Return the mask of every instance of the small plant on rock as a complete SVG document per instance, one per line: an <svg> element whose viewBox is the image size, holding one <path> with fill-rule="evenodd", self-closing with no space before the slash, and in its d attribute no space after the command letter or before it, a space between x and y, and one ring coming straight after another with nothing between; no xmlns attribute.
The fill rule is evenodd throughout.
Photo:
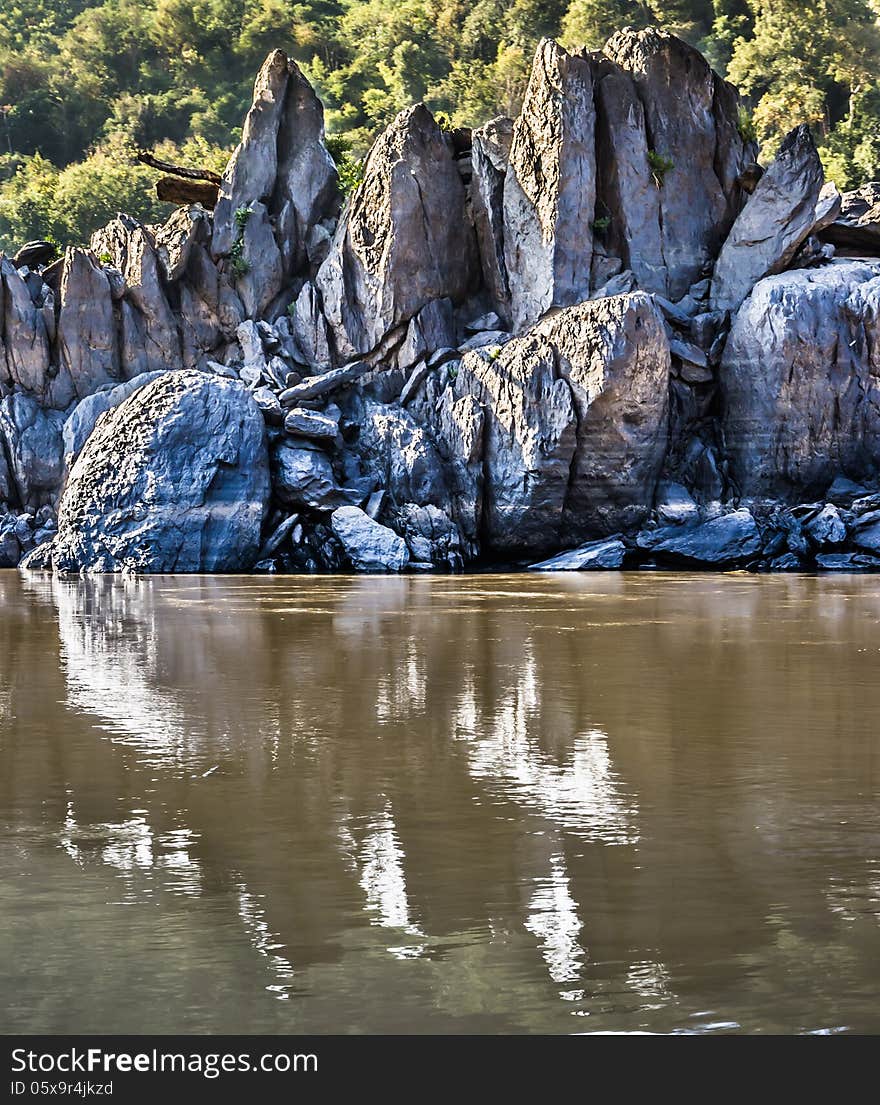
<svg viewBox="0 0 880 1105"><path fill-rule="evenodd" d="M666 174L675 167L674 162L670 159L653 150L649 150L647 155L648 163L655 184L658 189L663 187L665 180Z"/></svg>

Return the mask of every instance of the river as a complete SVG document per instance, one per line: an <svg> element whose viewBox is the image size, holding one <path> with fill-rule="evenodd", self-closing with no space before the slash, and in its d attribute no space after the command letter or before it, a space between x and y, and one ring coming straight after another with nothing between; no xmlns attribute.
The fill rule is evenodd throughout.
<svg viewBox="0 0 880 1105"><path fill-rule="evenodd" d="M0 574L0 1032L371 1032L880 1032L880 578L641 573L446 577L164 577L70 580Z"/></svg>

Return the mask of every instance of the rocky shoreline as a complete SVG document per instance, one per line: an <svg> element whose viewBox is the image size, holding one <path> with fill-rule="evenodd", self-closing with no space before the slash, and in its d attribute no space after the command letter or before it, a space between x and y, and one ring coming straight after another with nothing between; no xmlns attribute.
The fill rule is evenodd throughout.
<svg viewBox="0 0 880 1105"><path fill-rule="evenodd" d="M736 94L691 47L663 31L624 29L597 53L571 54L549 40L539 45L521 114L471 131L444 129L423 104L402 112L375 142L353 193L344 198L324 137L322 106L294 62L275 50L259 72L241 143L224 174L215 208L181 206L163 226L148 228L121 214L84 247L51 262L37 243L0 262L0 566L68 572L431 572L502 566L550 571L677 567L787 571L880 570L880 183L841 196L824 174L808 128L793 130L764 172Z"/></svg>

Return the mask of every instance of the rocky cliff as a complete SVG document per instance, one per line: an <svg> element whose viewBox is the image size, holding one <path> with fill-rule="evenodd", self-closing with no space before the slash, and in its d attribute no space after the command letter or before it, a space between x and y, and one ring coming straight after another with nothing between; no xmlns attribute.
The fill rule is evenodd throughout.
<svg viewBox="0 0 880 1105"><path fill-rule="evenodd" d="M880 184L843 197L828 185L807 127L793 131L765 171L741 127L739 96L691 47L661 30L617 33L601 52L569 53L550 40L539 45L521 114L472 131L446 130L422 104L403 111L374 143L355 191L344 198L324 138L322 106L296 64L275 50L255 79L254 100L213 210L181 206L164 226L142 226L122 213L83 247L47 264L39 245L0 261L0 564L69 571L428 571L501 564L565 570L665 564L783 570L873 570L880 562Z"/></svg>

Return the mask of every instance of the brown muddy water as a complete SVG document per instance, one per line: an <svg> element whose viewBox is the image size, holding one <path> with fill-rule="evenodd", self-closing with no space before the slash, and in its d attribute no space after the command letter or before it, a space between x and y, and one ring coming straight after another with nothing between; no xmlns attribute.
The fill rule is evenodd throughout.
<svg viewBox="0 0 880 1105"><path fill-rule="evenodd" d="M31 1032L751 1032L880 1031L880 578L836 578L635 574L419 578L166 577L64 581L1 572L0 594L0 1032Z"/></svg>

